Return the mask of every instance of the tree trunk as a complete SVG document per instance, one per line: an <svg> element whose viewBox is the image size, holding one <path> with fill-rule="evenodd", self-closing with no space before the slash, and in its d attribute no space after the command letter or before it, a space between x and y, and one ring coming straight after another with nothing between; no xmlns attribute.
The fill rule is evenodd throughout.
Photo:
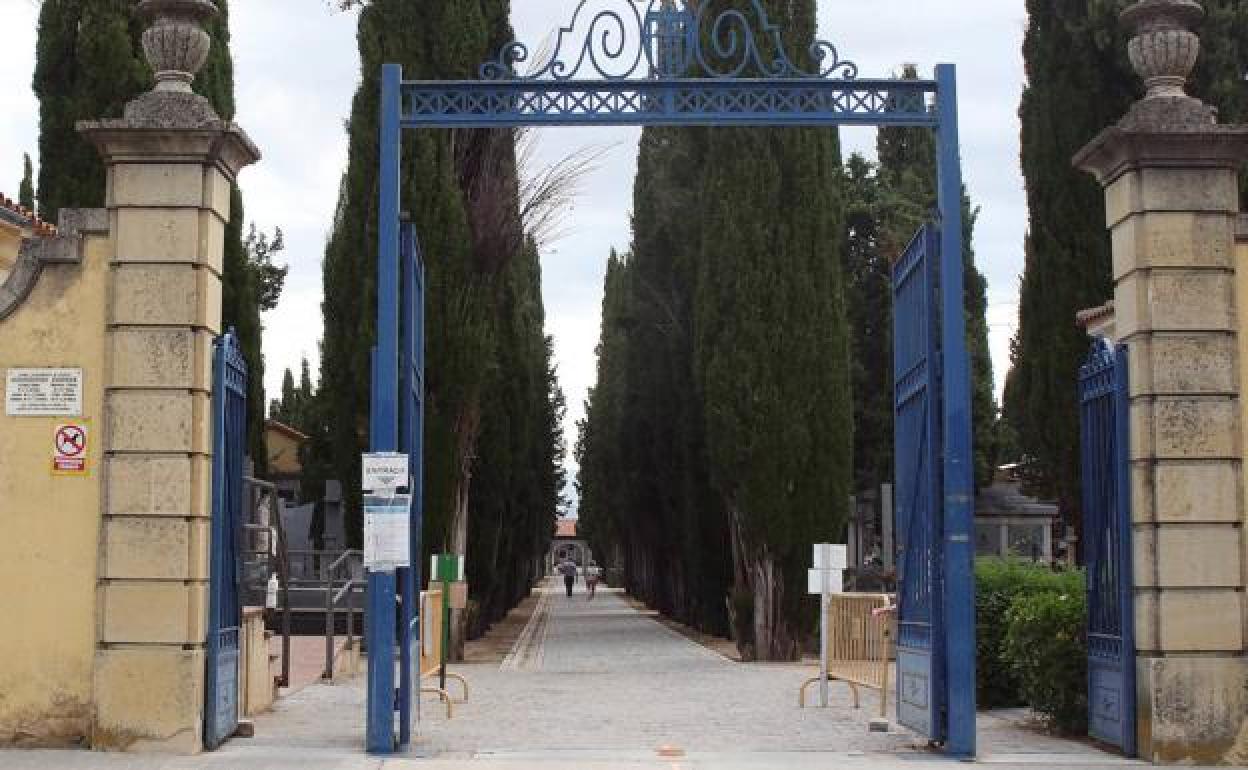
<svg viewBox="0 0 1248 770"><path fill-rule="evenodd" d="M474 454L480 427L480 404L466 405L459 419L456 433L459 438L456 454L460 460L460 472L454 496L454 506L448 536L448 552L467 558L468 503L471 490L471 460ZM448 661L463 662L465 634L463 611L452 609L449 630Z"/></svg>
<svg viewBox="0 0 1248 770"><path fill-rule="evenodd" d="M743 530L742 517L734 501L728 499L725 506L730 518L731 547L733 570L733 590L728 599L728 612L735 642L743 661L752 661L759 658L755 642L754 601L752 585L754 576L747 562L745 538Z"/></svg>
<svg viewBox="0 0 1248 770"><path fill-rule="evenodd" d="M790 661L796 659L797 647L793 632L786 619L784 611L785 589L783 571L770 554L765 551L752 563L754 578L754 636L756 659L767 661Z"/></svg>

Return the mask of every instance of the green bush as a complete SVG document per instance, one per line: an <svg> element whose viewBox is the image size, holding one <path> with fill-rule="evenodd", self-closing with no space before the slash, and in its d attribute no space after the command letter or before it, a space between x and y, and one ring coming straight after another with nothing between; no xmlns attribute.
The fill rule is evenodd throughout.
<svg viewBox="0 0 1248 770"><path fill-rule="evenodd" d="M1045 566L1023 561L988 558L976 562L976 612L977 700L981 709L1001 708L1027 705L1020 680L1002 657L1003 645L1007 631L1006 616L1016 599L1048 593L1083 595L1083 577L1081 572L1056 572Z"/></svg>
<svg viewBox="0 0 1248 770"><path fill-rule="evenodd" d="M1003 652L1005 658L1021 685L1023 697L1031 708L1047 717L1053 727L1064 733L1086 735L1088 703L1087 690L1086 593L1080 591L1065 593L1051 593L1017 597L1007 614L1007 629Z"/></svg>

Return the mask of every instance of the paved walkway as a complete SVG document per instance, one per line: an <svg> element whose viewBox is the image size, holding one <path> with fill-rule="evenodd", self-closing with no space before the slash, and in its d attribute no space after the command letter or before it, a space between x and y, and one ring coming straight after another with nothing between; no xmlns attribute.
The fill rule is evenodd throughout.
<svg viewBox="0 0 1248 770"><path fill-rule="evenodd" d="M884 734L868 732L867 724L879 701L865 694L862 711L855 711L845 690L836 686L831 709L798 709L797 689L813 669L797 664L737 664L683 637L633 607L615 592L603 591L591 602L581 592L569 599L553 581L543 588L538 607L504 662L454 666L472 682L472 698L448 721L443 707L427 698L418 746L413 755L384 761L363 755L364 678L340 685L315 684L281 701L273 712L256 719L257 738L234 740L222 750L200 758L164 760L67 753L0 754L0 768L132 768L168 770L187 768L298 768L302 770L412 767L481 769L550 768L666 768L670 770L837 767L889 770L923 764L956 765L927 751L914 736L900 729ZM1126 762L1083 744L1056 740L1020 725L1016 713L981 718L981 762L1007 767L1109 768Z"/></svg>

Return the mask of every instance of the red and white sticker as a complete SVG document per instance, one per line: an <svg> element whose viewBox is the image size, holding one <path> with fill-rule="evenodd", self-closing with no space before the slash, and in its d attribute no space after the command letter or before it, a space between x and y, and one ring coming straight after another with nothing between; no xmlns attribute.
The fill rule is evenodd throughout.
<svg viewBox="0 0 1248 770"><path fill-rule="evenodd" d="M89 447L89 431L85 424L63 424L57 426L54 436L54 448L52 471L54 475L79 476L87 474L87 458Z"/></svg>

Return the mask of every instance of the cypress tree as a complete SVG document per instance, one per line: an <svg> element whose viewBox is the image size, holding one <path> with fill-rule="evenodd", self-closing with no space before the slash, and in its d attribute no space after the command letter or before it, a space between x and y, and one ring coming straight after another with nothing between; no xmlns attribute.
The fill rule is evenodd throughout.
<svg viewBox="0 0 1248 770"><path fill-rule="evenodd" d="M132 17L136 0L44 0L40 12L33 88L40 101L40 163L38 197L41 217L53 222L62 207L99 207L104 205L105 169L97 151L80 137L74 127L79 120L121 117L125 104L150 88L151 74L140 47L141 25ZM223 272L223 329L236 329L249 369L248 418L248 449L258 474L264 474L267 457L262 441L265 403L259 292L262 278L254 268L243 243L244 207L237 185L232 189L232 211L225 233ZM213 41L209 57L194 83L195 91L207 98L222 119L233 120L235 112L232 56L229 47L228 0L215 0L220 13L207 27Z"/></svg>
<svg viewBox="0 0 1248 770"><path fill-rule="evenodd" d="M1088 350L1087 338L1073 321L1077 310L1102 303L1110 296L1109 242L1104 221L1103 194L1094 180L1071 167L1071 157L1103 128L1124 114L1137 92L1125 60L1118 52L1126 47L1117 23L1118 2L1028 1L1029 23L1023 49L1028 78L1019 112L1022 124L1022 160L1030 214L1030 234L1020 298L1019 354L1010 395L1018 400L1008 411L1024 422L1017 426L1024 451L1037 461L1041 492L1056 497L1065 513L1077 512L1079 492L1078 416L1075 385L1078 366Z"/></svg>
<svg viewBox="0 0 1248 770"><path fill-rule="evenodd" d="M273 401L270 416L276 420L293 427L297 427L298 395L295 388L293 373L288 367L284 372L281 390L281 399Z"/></svg>
<svg viewBox="0 0 1248 770"><path fill-rule="evenodd" d="M935 135L929 129L885 128L879 132L878 142L880 199L880 247L889 263L899 257L923 223L931 220L937 209L937 168ZM973 239L979 209L973 205L964 188L962 196L964 289L963 300L966 322L966 342L971 364L972 427L976 485L982 487L991 483L997 460L997 409L987 321L987 282L977 267ZM918 75L916 67L906 66L902 78L915 79ZM885 382L892 383L891 360ZM892 407L890 402L890 429Z"/></svg>
<svg viewBox="0 0 1248 770"><path fill-rule="evenodd" d="M1019 304L1019 319L1006 410L1022 452L1030 461L1029 477L1037 491L1057 499L1070 525L1080 528L1079 419L1077 405L1077 372L1090 344L1073 320L1077 311L1103 303L1112 296L1109 235L1105 227L1103 192L1091 177L1072 168L1070 160L1093 137L1123 116L1143 89L1126 58L1126 40L1117 18L1126 0L1028 0L1029 19L1023 51L1028 76L1019 113L1022 124L1022 164L1031 216ZM1208 18L1201 32L1203 51L1190 91L1219 108L1222 121L1243 121L1247 106L1241 77L1248 65L1248 10L1235 0L1204 0Z"/></svg>
<svg viewBox="0 0 1248 770"><path fill-rule="evenodd" d="M23 176L19 186L18 201L19 205L33 211L35 208L35 204L32 163L29 154L24 154L23 159Z"/></svg>
<svg viewBox="0 0 1248 770"><path fill-rule="evenodd" d="M705 176L701 190L703 231L695 292L695 373L703 404L712 482L731 518L737 597L752 597L753 639L738 639L746 654L762 659L793 659L807 630L802 603L810 544L841 535L853 468L849 351L840 260L837 256L842 238L839 142L835 131L820 129L723 129L708 132ZM763 3L772 21L788 32L790 52L806 51L815 34L814 0Z"/></svg>
<svg viewBox="0 0 1248 770"><path fill-rule="evenodd" d="M238 184L233 184L231 192L231 216L225 230L222 283L222 305L223 329L233 329L237 335L248 367L248 399L247 403L248 453L255 466L255 474L262 476L267 472L267 453L264 443L264 418L265 406L262 308L261 295L263 278L245 244L243 235L245 215L243 200ZM229 13L228 0L215 0L220 14L206 26L213 40L208 59L195 80L194 90L209 100L222 120L232 121L235 116L233 61L230 50Z"/></svg>
<svg viewBox="0 0 1248 770"><path fill-rule="evenodd" d="M891 256L883 251L882 240L883 189L876 168L860 155L854 154L845 165L845 211L846 227L844 267L848 318L851 332L854 409L854 488L858 491L872 490L893 478L893 426L894 396L890 385L893 373L892 334Z"/></svg>
<svg viewBox="0 0 1248 770"><path fill-rule="evenodd" d="M553 369L551 343L545 337L536 246L524 238L520 215L513 135L506 131L410 132L403 137L402 200L414 218L426 263L425 548L468 553L473 588L468 633L481 631L524 596L537 576L537 560L550 541L562 483L562 403ZM449 3L373 0L361 8L358 36L362 72L349 123L349 160L324 261L325 323L319 408L334 418L326 424L328 440L318 445L335 476L343 481L351 542L361 539L358 457L367 444L369 351L375 339L378 133L380 65L399 62L407 78L467 79L511 37L506 0Z"/></svg>
<svg viewBox="0 0 1248 770"><path fill-rule="evenodd" d="M33 89L40 102L38 199L40 216L55 223L61 207L101 207L105 202L105 171L97 150L80 137L75 127L78 120L121 117L125 104L151 86L151 76L137 43L141 30L131 14L135 0L43 0L38 21Z"/></svg>
<svg viewBox="0 0 1248 770"><path fill-rule="evenodd" d="M470 636L481 634L524 597L537 577L536 556L548 549L562 485L562 396L553 377L552 350L544 329L538 249L531 240L518 258L509 263L502 275L494 361L482 398L482 428L473 465L473 487L468 528L469 582L473 587L475 616L467 629Z"/></svg>
<svg viewBox="0 0 1248 770"><path fill-rule="evenodd" d="M636 475L626 461L623 447L625 426L638 415L628 413L628 378L627 359L631 327L629 305L630 266L613 249L609 255L604 282L599 343L597 347L596 383L587 396L585 418L579 424L575 455L579 470L577 480L579 507L578 533L589 540L595 552L607 558L609 564L624 567L624 576L629 593L654 602L654 595L648 590L651 582L643 561L654 543L642 537L640 512L635 511L631 495Z"/></svg>

